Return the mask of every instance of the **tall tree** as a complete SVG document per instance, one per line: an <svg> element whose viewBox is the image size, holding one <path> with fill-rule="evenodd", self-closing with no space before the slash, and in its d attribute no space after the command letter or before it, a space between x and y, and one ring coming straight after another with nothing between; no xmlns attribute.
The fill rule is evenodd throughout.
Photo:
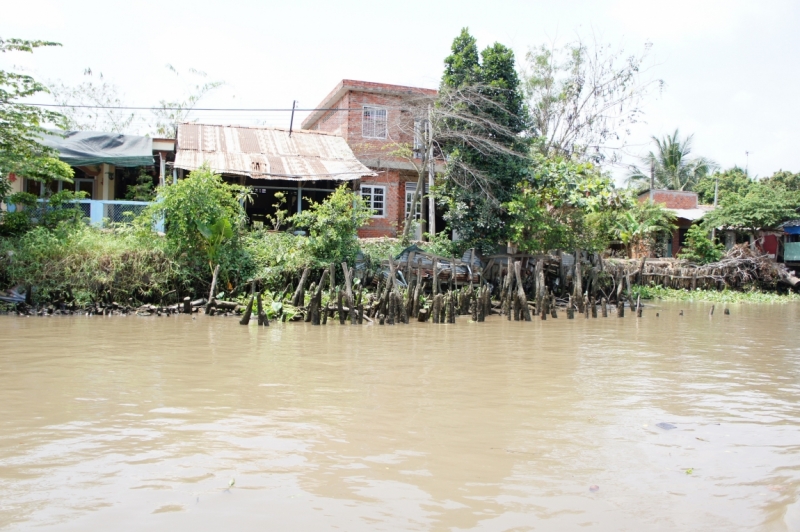
<svg viewBox="0 0 800 532"><path fill-rule="evenodd" d="M454 41L451 55L445 59L445 70L440 88L439 108L446 107L452 109L451 117L444 120L442 129L449 132L441 147L448 161L445 179L438 191L438 197L447 207L446 220L462 239L488 251L509 237L508 214L502 205L511 199L515 185L526 172L527 141L519 135L527 128L528 118L520 88L513 52L497 42L483 50L478 61L475 40L465 28ZM483 138L493 142L493 150L484 149L486 145L458 138L458 132L468 131L472 138ZM463 116L456 116L460 110Z"/></svg>
<svg viewBox="0 0 800 532"><path fill-rule="evenodd" d="M730 193L720 200L720 207L708 213L704 218L704 222L709 227L723 227L748 233L753 238L757 230L774 228L782 222L792 219L797 218L800 211L800 193L793 191L789 191L781 187L775 188L758 182L752 185L743 193Z"/></svg>
<svg viewBox="0 0 800 532"><path fill-rule="evenodd" d="M70 86L58 81L52 81L48 83L48 88L55 102L62 106L66 121L66 128L72 130L95 131L103 131L121 133L129 133L134 132L135 113L120 108L124 106L123 98L118 87L113 83L105 79L102 73L94 77L92 69L88 68L83 72L87 79L76 86Z"/></svg>
<svg viewBox="0 0 800 532"><path fill-rule="evenodd" d="M705 204L713 204L716 190L718 201L720 201L729 194L734 193L744 195L756 182L747 176L744 169L735 166L723 171L718 171L702 176L692 188L693 191L697 192L699 202Z"/></svg>
<svg viewBox="0 0 800 532"><path fill-rule="evenodd" d="M526 56L526 66L523 76L523 85L530 109L532 134L537 137L536 147L545 155L588 157L596 162L616 160L616 149L625 146L624 138L630 125L639 121L642 114L640 103L649 91L664 84L661 80L648 78L646 74L650 45L646 44L641 54L633 55L596 42L590 44L579 39L562 47L544 45L530 50Z"/></svg>
<svg viewBox="0 0 800 532"><path fill-rule="evenodd" d="M71 180L73 173L70 167L57 159L57 154L52 150L43 146L39 141L46 124L63 124L63 116L34 106L23 104L19 100L47 92L46 86L27 74L0 70L0 201L4 200L10 189L10 181L17 176L23 176L30 179L46 182L53 180ZM35 48L59 46L59 43L37 40L6 39L0 38L0 53L17 52L32 53Z"/></svg>
<svg viewBox="0 0 800 532"><path fill-rule="evenodd" d="M678 129L672 135L668 135L660 139L654 136L651 138L656 145L656 150L651 152L643 159L649 170L643 170L637 167L632 168L630 176L630 182L648 186L650 180L649 169L653 168L655 185L658 188L673 190L690 190L705 176L712 172L716 164L710 160L703 157L691 157L693 134L681 140Z"/></svg>

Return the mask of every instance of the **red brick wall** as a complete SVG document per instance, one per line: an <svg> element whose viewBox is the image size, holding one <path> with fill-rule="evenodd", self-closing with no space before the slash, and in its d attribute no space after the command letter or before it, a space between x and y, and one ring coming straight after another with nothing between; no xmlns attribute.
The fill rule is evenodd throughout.
<svg viewBox="0 0 800 532"><path fill-rule="evenodd" d="M666 208L679 209L692 209L697 208L698 202L697 193L685 191L659 190L653 191L653 199L654 203L663 204ZM639 201L643 202L648 200L650 196L650 192L645 192L638 197Z"/></svg>
<svg viewBox="0 0 800 532"><path fill-rule="evenodd" d="M382 163L399 162L408 163L403 159L388 155L402 144L413 145L413 116L401 110L405 97L401 95L379 94L352 89L347 91L337 102L328 106L343 109L353 109L346 111L332 111L325 114L316 122L307 127L343 136L356 156L363 161L378 161ZM370 167L379 174L375 177L367 177L361 180L361 184L386 186L386 213L384 217L374 217L369 223L359 230L359 237L397 236L398 231L402 231L405 214L405 182L417 180L417 173L392 169ZM387 108L387 139L363 138L362 133L362 108L365 105ZM356 82L374 88L390 88L393 86L373 83Z"/></svg>

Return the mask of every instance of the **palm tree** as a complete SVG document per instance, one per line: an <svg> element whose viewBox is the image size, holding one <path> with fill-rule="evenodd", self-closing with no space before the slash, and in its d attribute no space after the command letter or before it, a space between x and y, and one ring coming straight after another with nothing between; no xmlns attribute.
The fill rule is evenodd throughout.
<svg viewBox="0 0 800 532"><path fill-rule="evenodd" d="M656 188L675 190L690 190L700 179L713 171L717 165L712 161L703 157L690 158L693 135L690 135L681 141L677 128L674 133L658 140L655 136L651 137L658 147L655 153L651 151L643 160L654 170L654 182ZM629 184L645 185L649 186L650 178L649 174L634 166L629 177Z"/></svg>
<svg viewBox="0 0 800 532"><path fill-rule="evenodd" d="M655 204L649 201L634 204L631 208L621 213L614 222L613 229L614 235L625 245L627 257L633 257L633 251L639 249L645 245L652 244L658 234L672 232L674 225L675 215L659 204Z"/></svg>

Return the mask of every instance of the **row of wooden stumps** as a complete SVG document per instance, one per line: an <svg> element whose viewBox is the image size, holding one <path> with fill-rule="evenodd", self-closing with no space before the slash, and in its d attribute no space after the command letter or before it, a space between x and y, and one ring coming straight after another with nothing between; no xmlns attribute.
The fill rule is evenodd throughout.
<svg viewBox="0 0 800 532"><path fill-rule="evenodd" d="M492 312L492 291L488 283L476 288L471 285L443 293L440 284L438 267L434 265L432 293L427 300L422 291L422 272L418 269L416 273L416 282L406 287L400 287L396 279L397 265L389 258L389 276L379 282L375 293L364 296L364 285L360 282L357 294L353 290L354 270L343 262L344 286L336 286L334 264L322 272L318 283L311 283L309 304L305 306L305 289L311 269L305 268L290 302L296 308L305 307L304 320L314 325L324 325L337 314L340 323L362 324L364 320L382 325L393 325L397 323L408 323L412 319L422 322L455 323L458 315L468 315L476 322L483 322ZM523 285L520 261L510 264L500 290L500 314L517 321L531 321L535 315L543 319L559 317L555 295L546 287L543 261L539 260L534 271L535 301L529 302ZM586 317L598 318L598 302L602 317L608 317L608 299L595 297L583 292L580 282L580 266L577 266L574 294L569 297L566 313L568 319L574 319L576 311ZM255 301L260 325L270 325L262 307L261 292L256 292L254 280L251 284L251 296L240 323L248 325ZM617 316L624 317L625 309L622 280L617 287ZM630 294L630 280L628 279L627 299L639 318L642 314L642 306L637 298L635 305ZM323 306L323 295L326 284L329 290L328 304Z"/></svg>
<svg viewBox="0 0 800 532"><path fill-rule="evenodd" d="M507 316L509 322L512 318L516 321L531 321L534 316L539 316L541 320L546 320L548 315L553 318L558 318L555 294L546 287L544 272L544 263L540 260L536 265L534 272L535 294L534 308L532 313L523 285L521 274L521 264L518 260L509 266L501 288L500 299L500 314ZM581 282L581 267L579 261L576 266L574 293L568 299L566 314L568 319L574 319L576 311L587 318L598 318L598 302L602 317L607 317L609 304L605 297L598 299L594 294L590 297L589 293L583 293ZM635 303L632 298L630 288L630 278L626 275L627 293L631 309L636 311L636 317L642 317L643 308L638 296ZM622 280L617 285L617 302L616 309L618 317L624 317L625 311L625 306Z"/></svg>

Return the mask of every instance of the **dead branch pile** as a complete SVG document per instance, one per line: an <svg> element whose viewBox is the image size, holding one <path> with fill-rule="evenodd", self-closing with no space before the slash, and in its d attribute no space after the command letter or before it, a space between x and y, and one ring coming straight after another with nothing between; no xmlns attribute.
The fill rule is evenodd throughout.
<svg viewBox="0 0 800 532"><path fill-rule="evenodd" d="M787 270L784 264L777 263L767 255L758 253L746 244L741 244L730 249L720 261L703 265L694 264L684 260L676 259L606 260L607 271L615 278L628 275L635 275L637 284L652 285L660 285L668 288L689 289L693 290L697 288L709 289L740 288L748 284L757 284L763 287L773 287L779 283L784 283L794 288L800 284L800 280Z"/></svg>

